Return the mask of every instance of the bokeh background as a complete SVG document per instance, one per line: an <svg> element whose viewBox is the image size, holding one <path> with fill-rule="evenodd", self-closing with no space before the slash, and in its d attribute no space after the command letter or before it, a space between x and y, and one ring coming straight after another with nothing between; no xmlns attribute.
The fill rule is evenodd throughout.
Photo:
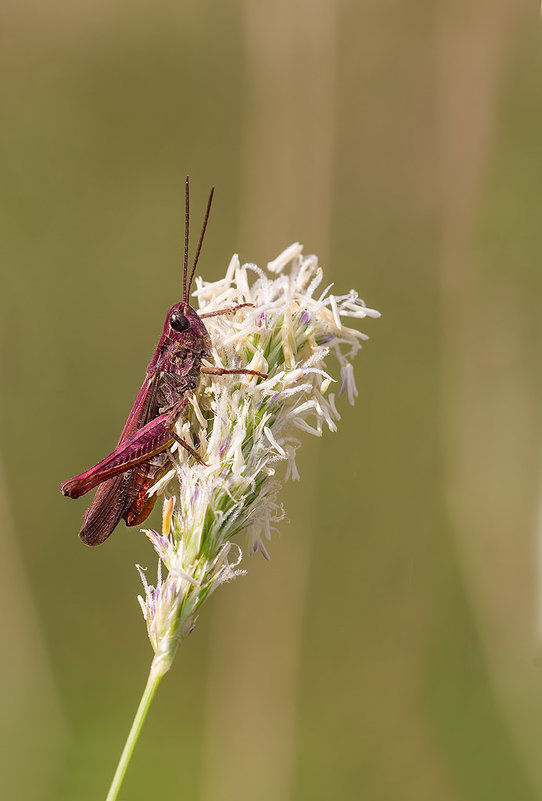
<svg viewBox="0 0 542 801"><path fill-rule="evenodd" d="M534 2L353 0L135 2L4 0L0 30L1 104L2 393L0 490L1 608L0 797L22 801L103 799L152 657L136 598L141 587L134 563L155 566L146 537L122 526L104 547L89 551L76 537L85 502L62 499L58 484L101 458L116 441L160 332L165 311L180 295L184 174L192 176L194 221L201 214L210 184L218 188L199 273L215 280L236 251L244 261L267 262L295 239L317 254L339 293L354 286L383 316L362 326L372 337L356 362L360 396L353 410L343 403L340 432L305 444L300 454L301 481L284 489L288 517L271 546L272 562L252 557L248 576L220 589L208 603L155 700L121 796L126 801L163 797L204 801L353 801L528 801L542 797L541 528L541 405L542 105L538 10Z"/></svg>

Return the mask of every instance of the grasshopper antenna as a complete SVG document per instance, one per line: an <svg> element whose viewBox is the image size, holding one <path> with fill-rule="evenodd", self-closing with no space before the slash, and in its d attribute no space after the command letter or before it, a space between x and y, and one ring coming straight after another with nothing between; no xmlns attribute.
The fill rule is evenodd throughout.
<svg viewBox="0 0 542 801"><path fill-rule="evenodd" d="M184 257L183 280L183 301L188 302L187 280L189 251L189 177L187 174L185 186L185 238Z"/></svg>
<svg viewBox="0 0 542 801"><path fill-rule="evenodd" d="M214 185L211 189L208 201L205 215L199 241L195 256L194 262L192 268L185 295L185 302L188 302L188 300L193 279L197 265L201 249L208 221L214 193Z"/></svg>

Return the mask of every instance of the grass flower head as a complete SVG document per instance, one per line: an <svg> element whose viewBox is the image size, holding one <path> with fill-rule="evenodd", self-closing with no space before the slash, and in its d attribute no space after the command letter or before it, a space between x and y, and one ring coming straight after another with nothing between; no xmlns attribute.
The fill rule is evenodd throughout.
<svg viewBox="0 0 542 801"><path fill-rule="evenodd" d="M344 323L347 318L379 317L378 311L368 308L353 289L345 295L330 294L331 285L321 291L323 273L315 256L304 256L302 246L296 242L266 266L266 272L252 264L241 265L237 254L231 260L224 279L211 283L198 280L196 293L202 311L208 312L250 302L253 306L239 310L234 317L213 317L205 321L211 338L214 366L244 367L268 374L268 379L249 376L202 377L197 394L191 398L191 412L177 423L177 434L197 450L205 464L199 464L182 447L172 446L172 467L150 491L157 493L172 493L165 498L162 532L146 531L159 559L157 586L150 585L141 567L145 595L139 598L154 653L153 669L161 675L168 670L180 641L193 629L200 606L218 585L240 574L241 547L231 539L244 532L249 552L258 550L268 558L267 543L283 512L277 497L282 479L299 479L296 458L302 432L320 436L325 428L335 432L339 416L335 399L344 393L352 404L357 394L352 361L367 336ZM329 363L334 360L340 369L340 381L336 381Z"/></svg>

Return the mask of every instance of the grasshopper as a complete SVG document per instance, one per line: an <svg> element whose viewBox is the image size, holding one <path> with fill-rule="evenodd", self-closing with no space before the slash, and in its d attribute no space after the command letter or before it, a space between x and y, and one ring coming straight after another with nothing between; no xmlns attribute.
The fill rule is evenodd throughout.
<svg viewBox="0 0 542 801"><path fill-rule="evenodd" d="M168 310L161 337L115 449L97 464L61 485L61 493L75 499L97 487L95 497L85 514L79 537L87 545L94 546L105 542L122 518L128 527L139 525L149 516L157 496L149 496L148 491L167 470L168 462L167 449L176 441L200 464L205 464L193 447L176 434L175 427L177 420L186 413L190 397L197 389L201 374L222 375L241 374L266 378L266 374L244 368L230 369L203 365L201 361L211 355L211 340L203 322L204 318L235 313L238 309L253 305L248 303L199 315L188 302L209 216L214 190L214 186L210 193L194 261L188 276L189 248L189 180L187 176L185 191L185 237L182 300Z"/></svg>

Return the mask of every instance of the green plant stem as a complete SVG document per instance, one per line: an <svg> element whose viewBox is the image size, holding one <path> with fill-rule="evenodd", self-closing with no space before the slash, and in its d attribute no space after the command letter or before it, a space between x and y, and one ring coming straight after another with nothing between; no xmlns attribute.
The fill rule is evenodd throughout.
<svg viewBox="0 0 542 801"><path fill-rule="evenodd" d="M154 660L149 673L147 682L125 744L105 801L116 801L144 722L156 691L166 671L156 669Z"/></svg>

